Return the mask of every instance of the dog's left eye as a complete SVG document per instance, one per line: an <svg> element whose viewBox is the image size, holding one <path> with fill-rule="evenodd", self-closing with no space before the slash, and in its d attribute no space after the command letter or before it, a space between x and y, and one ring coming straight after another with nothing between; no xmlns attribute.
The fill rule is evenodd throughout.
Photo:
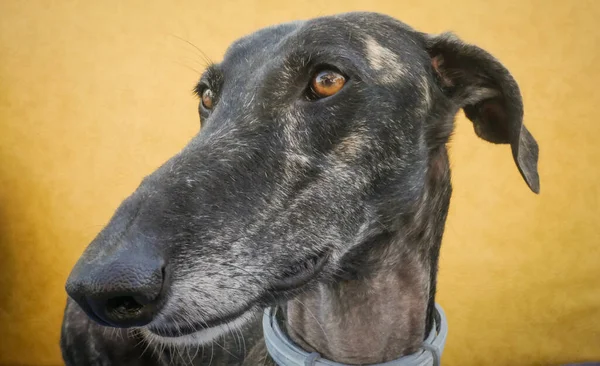
<svg viewBox="0 0 600 366"><path fill-rule="evenodd" d="M338 72L331 70L324 70L315 74L312 79L310 87L315 96L319 98L323 98L331 96L335 94L341 90L346 83L346 79L343 75Z"/></svg>
<svg viewBox="0 0 600 366"><path fill-rule="evenodd" d="M210 109L209 110L213 108L214 98L214 93L211 89L207 88L202 92L201 99L202 104L206 109Z"/></svg>

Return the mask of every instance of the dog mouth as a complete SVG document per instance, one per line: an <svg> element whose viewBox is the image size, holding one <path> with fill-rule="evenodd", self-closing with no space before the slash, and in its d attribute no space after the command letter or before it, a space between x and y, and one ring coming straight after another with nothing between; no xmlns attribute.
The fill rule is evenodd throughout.
<svg viewBox="0 0 600 366"><path fill-rule="evenodd" d="M195 326L189 325L170 328L162 327L150 326L140 329L142 335L148 342L171 346L180 346L199 345L206 344L220 337L221 336L241 327L260 314L260 309L255 306L251 306L247 311L234 314L219 318L209 322L202 322L202 325Z"/></svg>
<svg viewBox="0 0 600 366"><path fill-rule="evenodd" d="M213 339L212 334L224 333L235 327L239 326L258 314L262 308L271 305L275 302L285 300L297 290L307 285L322 273L330 257L330 251L313 255L304 260L291 265L275 280L264 294L236 311L231 312L217 318L210 319L197 322L188 322L184 324L162 325L150 325L145 328L152 338L167 339L167 342L178 343L177 338L187 342L203 342L206 338Z"/></svg>
<svg viewBox="0 0 600 366"><path fill-rule="evenodd" d="M306 259L288 267L280 278L271 285L271 292L280 293L290 292L306 285L310 282L322 272L329 260L331 252L326 250L325 252L317 253L310 256Z"/></svg>
<svg viewBox="0 0 600 366"><path fill-rule="evenodd" d="M157 336L167 338L173 338L184 337L192 335L199 335L204 332L209 333L214 330L223 327L227 328L231 324L236 323L258 311L254 305L250 305L241 310L211 320L194 323L175 326L148 326L146 329L154 335Z"/></svg>

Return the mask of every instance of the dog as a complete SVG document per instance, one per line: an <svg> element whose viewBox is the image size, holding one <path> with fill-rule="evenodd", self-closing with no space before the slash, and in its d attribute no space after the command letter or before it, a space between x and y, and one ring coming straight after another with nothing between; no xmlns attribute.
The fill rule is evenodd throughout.
<svg viewBox="0 0 600 366"><path fill-rule="evenodd" d="M480 138L496 144L509 144L515 163L530 190L539 193L538 145L523 123L523 105L518 85L507 69L489 53L448 33L433 35L420 32L391 17L377 13L353 12L272 26L242 38L230 45L222 62L209 66L194 89L199 97L200 132L177 154L148 176L122 204L75 264L66 284L67 300L60 343L66 365L253 365L273 363L263 340L260 315L267 306L282 306L286 333L301 348L342 364L369 364L389 361L416 352L434 326L436 279L440 246L451 194L450 170L446 145L451 135L455 116L462 108Z"/></svg>

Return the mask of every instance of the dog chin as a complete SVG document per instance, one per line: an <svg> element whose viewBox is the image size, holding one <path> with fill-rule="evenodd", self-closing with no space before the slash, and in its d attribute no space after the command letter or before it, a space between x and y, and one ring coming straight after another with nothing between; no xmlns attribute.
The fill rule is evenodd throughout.
<svg viewBox="0 0 600 366"><path fill-rule="evenodd" d="M162 336L153 332L146 328L140 328L141 334L150 344L172 346L197 346L207 344L224 335L233 332L242 327L251 320L259 313L257 309L253 308L236 318L225 323L208 328L204 328L192 333L174 337L166 336Z"/></svg>

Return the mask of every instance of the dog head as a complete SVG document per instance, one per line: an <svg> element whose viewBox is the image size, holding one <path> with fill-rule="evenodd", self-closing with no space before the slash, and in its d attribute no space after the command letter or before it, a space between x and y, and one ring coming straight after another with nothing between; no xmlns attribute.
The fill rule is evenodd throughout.
<svg viewBox="0 0 600 366"><path fill-rule="evenodd" d="M91 243L74 268L67 283L67 292L93 319L104 325L120 327L142 327L146 336L165 343L203 343L247 321L256 310L285 300L321 281L332 281L344 270L349 253L364 247L378 236L402 233L402 218L415 214L424 194L424 187L439 158L446 165L445 145L451 133L454 115L462 107L478 135L489 142L510 144L516 164L532 191L538 192L537 144L522 123L523 109L519 89L508 71L491 55L448 34L432 36L415 31L403 23L383 15L371 13L352 13L268 27L231 44L222 62L210 66L196 86L202 128L182 151L144 179L136 191L122 203L108 224Z"/></svg>

